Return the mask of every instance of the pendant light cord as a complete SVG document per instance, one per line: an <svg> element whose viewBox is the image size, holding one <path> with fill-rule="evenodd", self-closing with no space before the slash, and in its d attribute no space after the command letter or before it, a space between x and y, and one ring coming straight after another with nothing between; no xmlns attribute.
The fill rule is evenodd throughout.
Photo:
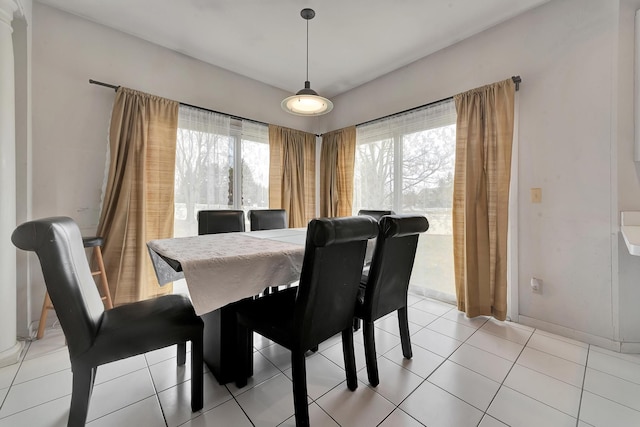
<svg viewBox="0 0 640 427"><path fill-rule="evenodd" d="M306 48L307 52L306 63L306 81L309 81L309 71L308 73L309 67L309 19L306 19L307 29L307 44Z"/></svg>

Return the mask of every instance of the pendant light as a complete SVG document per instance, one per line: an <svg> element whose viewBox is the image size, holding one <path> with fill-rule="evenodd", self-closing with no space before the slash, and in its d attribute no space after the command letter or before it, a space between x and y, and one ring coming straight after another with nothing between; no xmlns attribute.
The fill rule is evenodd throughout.
<svg viewBox="0 0 640 427"><path fill-rule="evenodd" d="M315 116L325 114L329 112L333 109L333 103L328 99L318 95L317 92L310 88L310 84L308 75L309 53L309 21L315 17L315 13L313 9L305 8L299 13L307 22L307 45L306 76L305 87L292 96L288 97L282 101L281 106L286 112L296 115L305 116Z"/></svg>

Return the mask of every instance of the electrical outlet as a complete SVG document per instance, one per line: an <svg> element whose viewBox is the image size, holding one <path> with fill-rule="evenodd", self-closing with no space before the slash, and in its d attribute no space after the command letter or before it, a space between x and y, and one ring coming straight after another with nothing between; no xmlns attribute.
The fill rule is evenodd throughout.
<svg viewBox="0 0 640 427"><path fill-rule="evenodd" d="M543 280L538 278L532 277L530 283L532 292L540 294L542 293L542 290Z"/></svg>

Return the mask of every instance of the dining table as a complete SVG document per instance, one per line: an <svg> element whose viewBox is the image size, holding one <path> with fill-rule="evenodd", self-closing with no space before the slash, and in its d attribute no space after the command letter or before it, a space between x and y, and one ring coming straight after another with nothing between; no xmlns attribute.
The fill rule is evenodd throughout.
<svg viewBox="0 0 640 427"><path fill-rule="evenodd" d="M162 285L184 278L196 313L204 320L204 340L203 359L220 384L224 384L234 381L237 368L236 345L237 339L235 305L247 298L253 298L269 287L291 284L299 279L304 255L306 228L288 228L282 229L214 234L153 240L146 243L158 281ZM248 378L252 374L252 358L246 358L251 363L243 368ZM246 351L253 352L253 338L250 334Z"/></svg>

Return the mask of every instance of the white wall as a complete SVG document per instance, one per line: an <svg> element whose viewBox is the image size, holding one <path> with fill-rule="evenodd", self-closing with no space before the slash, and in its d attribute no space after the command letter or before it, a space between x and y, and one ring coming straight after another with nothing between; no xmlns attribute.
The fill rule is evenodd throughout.
<svg viewBox="0 0 640 427"><path fill-rule="evenodd" d="M16 144L16 222L21 223L29 219L31 214L31 151L32 147L31 122L32 115L31 108L31 70L32 34L33 20L32 16L33 4L31 0L22 0L21 3L24 16L13 20L13 35L15 72ZM16 299L24 304L17 305L29 307L31 289L29 274L29 264L33 261L37 261L36 257L23 251L16 251ZM17 317L16 322L18 336L25 335L26 327L29 321L28 310L17 309L16 313Z"/></svg>
<svg viewBox="0 0 640 427"><path fill-rule="evenodd" d="M618 90L616 95L617 101L613 106L617 111L616 131L617 135L617 157L618 171L617 176L618 200L617 211L640 210L640 163L633 162L634 130L634 58L636 50L634 48L634 21L635 11L640 8L640 0L623 0L620 4L620 25L618 52ZM619 338L623 343L623 351L628 342L640 343L640 311L637 304L640 299L640 257L630 255L620 233L616 230L614 235L618 253L619 291L616 301L619 307ZM631 345L629 351L640 352L640 345Z"/></svg>
<svg viewBox="0 0 640 427"><path fill-rule="evenodd" d="M634 309L639 298L640 259L632 259L618 243L618 209L640 209L640 170L631 159L633 135L632 99L627 92L634 82L629 59L632 49L632 13L638 1L556 0L334 99L335 111L313 121L288 116L280 111L279 103L286 93L39 4L34 9L33 86L33 217L65 213L76 218L87 233L95 231L105 155L106 133L114 92L86 83L89 78L122 85L228 113L315 132L336 129L417 106L515 75L523 76L520 95L519 205L519 310L522 321L595 342L621 339L640 343L640 311ZM531 275L544 279L543 295L531 294L528 285ZM542 187L542 204L529 203L529 188ZM42 295L31 297L37 307ZM255 92L257 101L248 97Z"/></svg>
<svg viewBox="0 0 640 427"><path fill-rule="evenodd" d="M518 285L520 321L593 341L614 339L613 300L617 278L612 270L616 263L617 235L611 232L617 229L617 205L614 199L617 186L614 129L612 123L617 81L618 2L595 0L555 0L476 36L335 98L335 111L323 119L323 128L332 129L367 120L451 96L469 89L517 75L523 79L520 92L519 171L519 281ZM531 294L528 282L533 275L544 280L543 295ZM540 186L544 197L541 204L530 204L528 190ZM630 177L631 184L638 188L637 177ZM636 337L640 329L640 321L634 328Z"/></svg>

